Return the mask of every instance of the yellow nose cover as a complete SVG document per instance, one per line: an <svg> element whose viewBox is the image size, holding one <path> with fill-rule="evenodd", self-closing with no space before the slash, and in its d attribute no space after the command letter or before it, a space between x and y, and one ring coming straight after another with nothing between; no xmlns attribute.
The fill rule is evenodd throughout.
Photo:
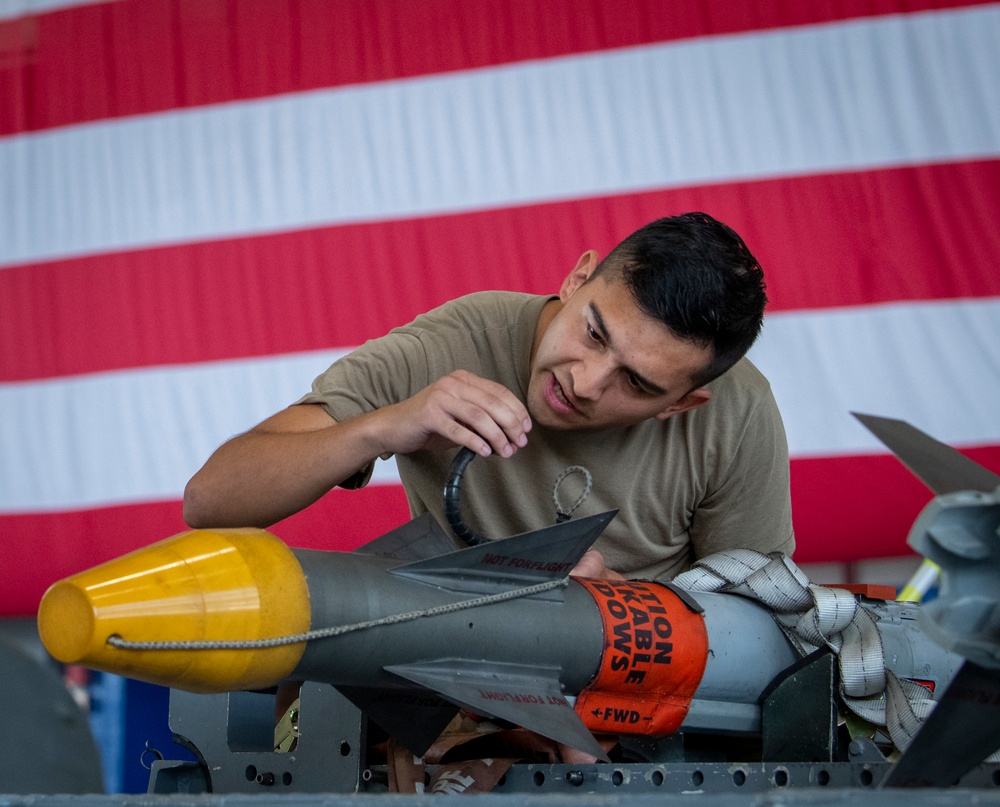
<svg viewBox="0 0 1000 807"><path fill-rule="evenodd" d="M286 545L270 533L254 529L233 530L196 530L181 534L55 583L46 593L39 607L38 626L44 646L55 659L158 684L204 693L268 687L289 675L305 649L305 643L262 649L186 650L119 650L106 643L111 635L138 642L255 640L292 635L309 630L310 612L307 584L298 561Z"/></svg>

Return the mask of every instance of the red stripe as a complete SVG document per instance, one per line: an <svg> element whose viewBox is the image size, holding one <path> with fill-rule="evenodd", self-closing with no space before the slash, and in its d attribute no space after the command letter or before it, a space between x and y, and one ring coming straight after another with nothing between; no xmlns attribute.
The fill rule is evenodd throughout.
<svg viewBox="0 0 1000 807"><path fill-rule="evenodd" d="M631 230L659 216L694 209L709 211L741 232L766 268L772 311L861 305L888 301L1000 296L1000 274L993 269L1000 247L1000 160L719 185L402 221L380 222L105 255L0 270L0 381L16 381L152 365L196 362L356 345L448 299L482 288L505 288L540 293L554 292L585 248L606 251ZM950 210L947 229L936 226L942 209Z"/></svg>
<svg viewBox="0 0 1000 807"><path fill-rule="evenodd" d="M791 485L794 523L797 539L796 562L850 561L910 554L905 542L911 527L918 514L933 497L932 492L913 476L894 456L882 455L831 458L795 459L791 461ZM1000 445L963 449L962 453L995 473L1000 474Z"/></svg>
<svg viewBox="0 0 1000 807"><path fill-rule="evenodd" d="M33 614L46 588L58 580L188 529L183 523L180 502L166 502L59 513L0 516L0 535L4 535L4 561L0 568L0 616ZM334 490L312 507L272 527L271 531L293 546L348 551L384 533L407 520L409 515L404 493L400 486L372 486L358 491Z"/></svg>
<svg viewBox="0 0 1000 807"><path fill-rule="evenodd" d="M701 36L736 33L865 17L985 4L987 0L828 0L821 2L714 0L673 0L667 7L655 0L547 0L435 0L434 4L409 0L337 0L163 0L79 6L0 23L0 135L37 130L83 122L335 86L380 81Z"/></svg>
<svg viewBox="0 0 1000 807"><path fill-rule="evenodd" d="M800 562L840 562L911 554L904 541L919 511L930 501L932 494L893 457L885 455L792 460L791 464L794 520L798 546L794 559ZM64 513L0 516L0 534L4 535L4 562L0 568L0 616L33 614L46 587L57 580L184 530L179 501ZM401 486L371 486L359 491L334 490L314 506L272 527L273 532L294 547L348 551L408 520L408 510ZM1000 474L1000 445L962 450L965 455Z"/></svg>

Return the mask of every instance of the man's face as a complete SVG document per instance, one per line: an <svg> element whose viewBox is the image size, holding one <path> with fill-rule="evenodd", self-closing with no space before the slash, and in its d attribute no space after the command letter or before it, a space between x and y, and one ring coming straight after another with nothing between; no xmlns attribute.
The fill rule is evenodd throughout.
<svg viewBox="0 0 1000 807"><path fill-rule="evenodd" d="M622 280L612 272L584 283L596 265L596 255L588 252L563 284L559 302L548 303L556 312L544 311L535 338L527 400L528 409L535 423L554 429L591 429L614 425L631 425L653 417L662 419L708 402L711 393L703 388L691 390L691 378L710 361L712 351L676 337L664 324L642 312Z"/></svg>

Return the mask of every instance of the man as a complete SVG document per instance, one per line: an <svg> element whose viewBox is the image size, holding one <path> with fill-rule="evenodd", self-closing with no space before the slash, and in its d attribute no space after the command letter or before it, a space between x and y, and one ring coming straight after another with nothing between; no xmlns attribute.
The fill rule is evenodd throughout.
<svg viewBox="0 0 1000 807"><path fill-rule="evenodd" d="M554 298L486 291L455 300L354 351L319 377L305 398L220 447L187 485L184 518L194 527L267 526L311 504L336 485L355 489L368 482L375 459L395 455L413 515L429 510L443 523L442 489L452 457L464 445L484 458L472 464L463 483L463 515L472 528L496 539L553 523L552 484L566 466L583 465L592 472L595 488L577 514L620 508L619 514L573 573L593 577L671 578L695 559L732 546L792 553L787 447L779 415L766 380L744 357L760 331L766 300L762 270L738 234L706 214L695 213L654 221L620 243L602 262L594 251L583 253Z"/></svg>

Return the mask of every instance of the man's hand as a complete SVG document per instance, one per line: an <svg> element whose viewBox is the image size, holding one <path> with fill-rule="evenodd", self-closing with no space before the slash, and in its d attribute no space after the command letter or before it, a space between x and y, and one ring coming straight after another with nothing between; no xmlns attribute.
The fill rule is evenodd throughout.
<svg viewBox="0 0 1000 807"><path fill-rule="evenodd" d="M459 446L466 447L482 456L494 454L508 458L527 444L527 434L531 427L530 417L523 403L511 392L501 385L463 370L458 370L438 380L411 398L372 414L378 421L385 452L404 454L423 449L437 450Z"/></svg>
<svg viewBox="0 0 1000 807"><path fill-rule="evenodd" d="M319 404L293 405L219 447L186 486L184 498L184 519L191 527L257 526L265 527L304 508L380 456L388 453L403 454L422 449L441 449L464 445L484 457L494 453L507 458L526 445L531 422L526 408L515 395L501 385L463 371L455 371L403 402L340 422L334 420Z"/></svg>
<svg viewBox="0 0 1000 807"><path fill-rule="evenodd" d="M625 580L624 576L613 570L607 568L602 554L597 549L588 549L574 568L569 572L570 576L592 579Z"/></svg>

